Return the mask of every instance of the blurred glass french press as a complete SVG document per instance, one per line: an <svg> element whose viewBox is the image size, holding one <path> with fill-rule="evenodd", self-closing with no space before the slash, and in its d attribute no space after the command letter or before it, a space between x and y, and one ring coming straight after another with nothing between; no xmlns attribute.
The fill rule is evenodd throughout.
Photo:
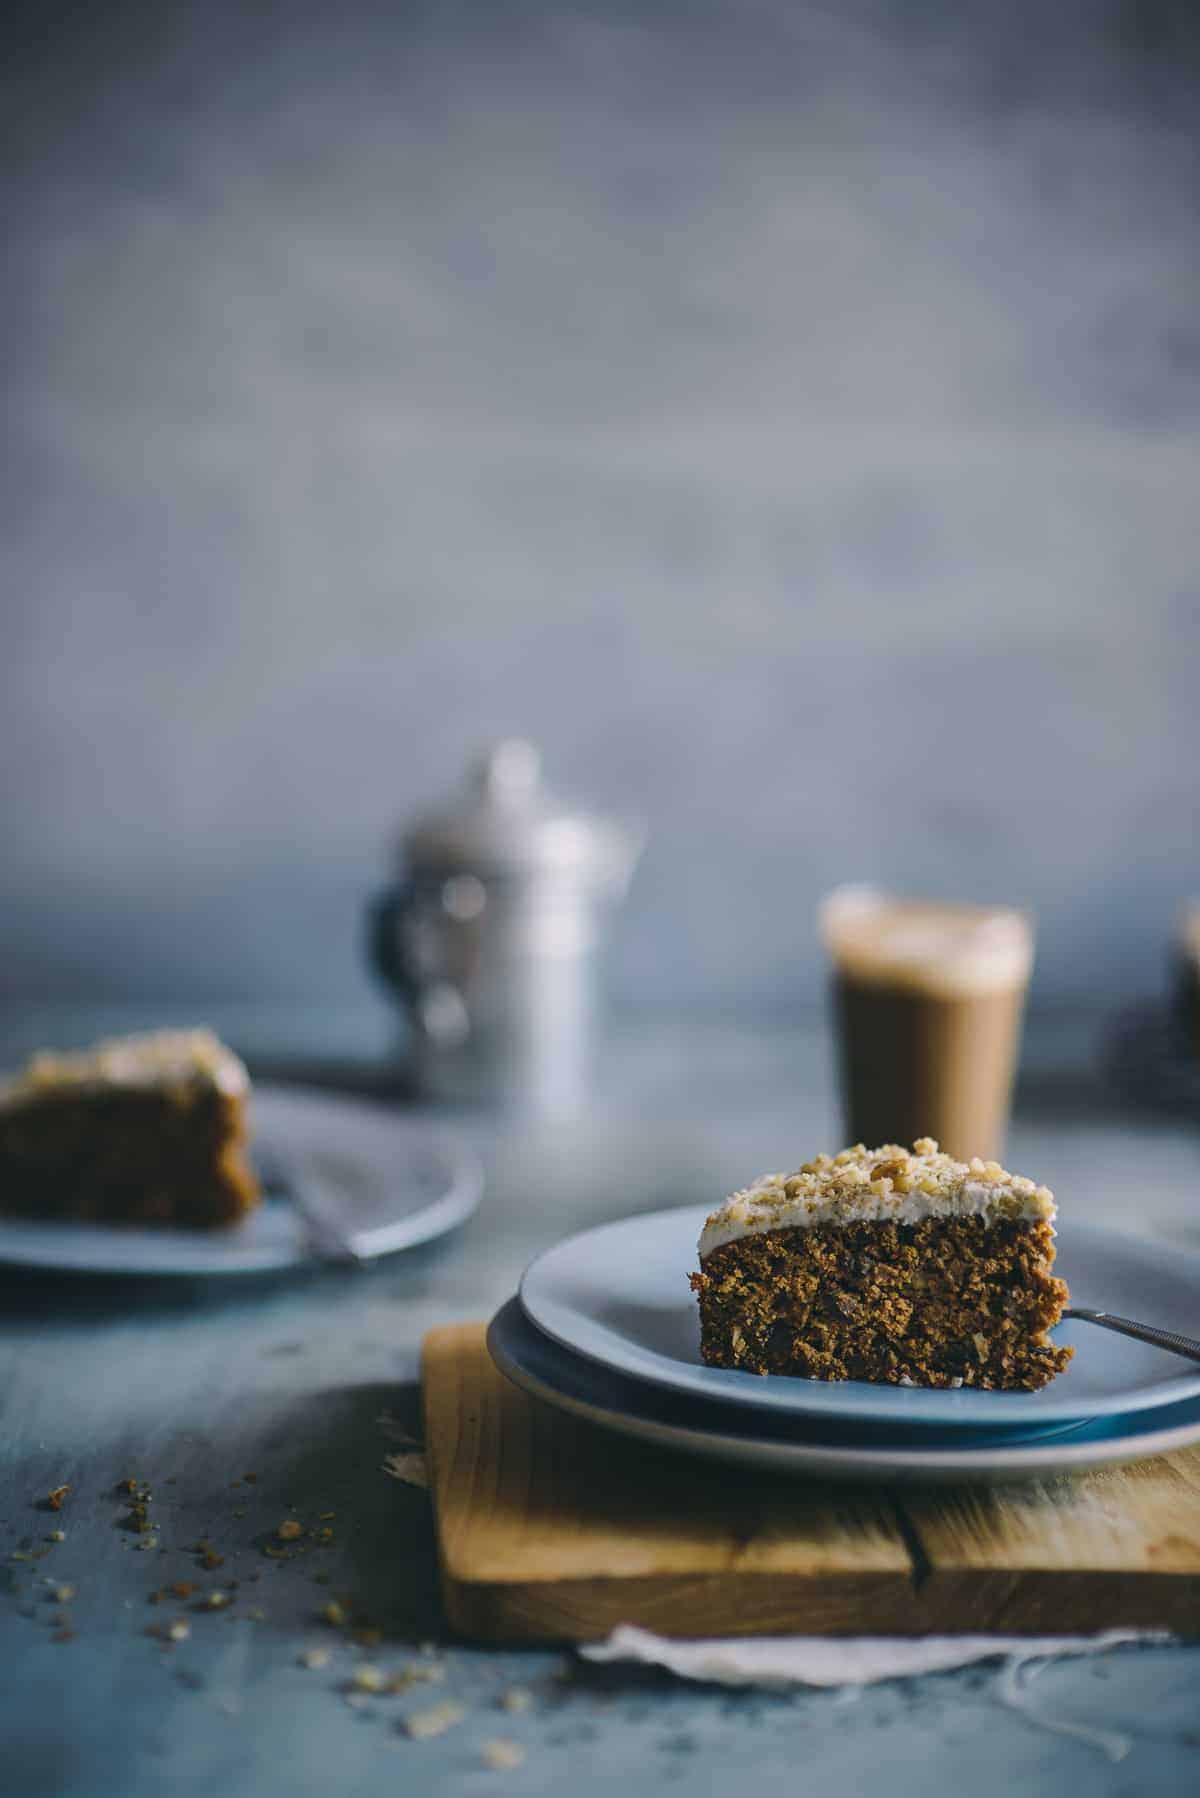
<svg viewBox="0 0 1200 1798"><path fill-rule="evenodd" d="M377 898L370 913L370 955L375 970L404 1004L411 1028L413 1073L423 1094L458 1102L499 1101L545 1112L574 1110L585 1100L592 1082L598 1023L598 963L610 916L627 888L643 842L638 826L574 810L557 802L542 783L539 753L526 739L506 739L492 745L479 759L460 794L445 807L418 818L401 839L401 878Z"/></svg>

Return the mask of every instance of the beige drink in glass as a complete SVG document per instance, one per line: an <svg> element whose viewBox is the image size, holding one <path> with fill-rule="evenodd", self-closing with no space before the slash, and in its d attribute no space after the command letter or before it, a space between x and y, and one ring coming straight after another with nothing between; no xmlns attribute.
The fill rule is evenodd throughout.
<svg viewBox="0 0 1200 1798"><path fill-rule="evenodd" d="M1033 930L1030 918L1017 910L899 898L866 886L835 889L820 908L821 933L833 965L833 990L847 1140L873 1146L931 1136L958 1159L999 1158L1008 1117L1024 1001L1033 955Z"/></svg>

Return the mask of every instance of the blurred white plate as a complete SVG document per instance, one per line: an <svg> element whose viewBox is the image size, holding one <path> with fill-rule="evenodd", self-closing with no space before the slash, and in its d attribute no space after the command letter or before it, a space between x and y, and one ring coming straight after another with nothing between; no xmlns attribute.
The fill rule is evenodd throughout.
<svg viewBox="0 0 1200 1798"><path fill-rule="evenodd" d="M437 1237L465 1221L477 1207L482 1193L482 1170L470 1148L428 1120L374 1104L295 1088L255 1087L252 1099L253 1142L268 1167L273 1161L297 1176L346 1231L355 1256L372 1259ZM284 1199L268 1199L241 1225L227 1232L41 1222L20 1218L0 1218L0 1264L111 1275L216 1276L307 1268L323 1258L296 1207Z"/></svg>
<svg viewBox="0 0 1200 1798"><path fill-rule="evenodd" d="M903 1425L934 1424L945 1427L1030 1428L1045 1423L1128 1413L1200 1395L1200 1369L1175 1355L1079 1321L1058 1326L1053 1337L1076 1348L1068 1368L1038 1392L937 1390L848 1381L827 1382L709 1367L701 1362L697 1303L687 1287L687 1273L697 1266L696 1242L707 1213L706 1206L639 1215L572 1236L534 1260L520 1284L520 1301L528 1318L553 1341L624 1376L720 1403L781 1413ZM1200 1255L1163 1244L1130 1237L1059 1215L1056 1270L1068 1281L1072 1302L1194 1335L1200 1306Z"/></svg>

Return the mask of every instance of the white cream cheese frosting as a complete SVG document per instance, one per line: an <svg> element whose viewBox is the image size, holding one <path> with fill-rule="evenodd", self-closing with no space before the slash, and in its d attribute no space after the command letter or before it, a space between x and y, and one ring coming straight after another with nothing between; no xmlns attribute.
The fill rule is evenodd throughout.
<svg viewBox="0 0 1200 1798"><path fill-rule="evenodd" d="M156 1031L105 1040L86 1050L63 1053L42 1052L33 1056L19 1075L0 1086L0 1108L39 1100L56 1093L88 1089L142 1089L204 1083L233 1098L249 1091L249 1077L243 1062L209 1030L197 1029Z"/></svg>
<svg viewBox="0 0 1200 1798"><path fill-rule="evenodd" d="M1057 1209L1051 1191L990 1161L960 1162L941 1152L933 1139L922 1138L909 1150L892 1143L873 1150L859 1144L834 1156L820 1155L792 1174L765 1175L731 1196L707 1219L698 1243L701 1260L721 1245L749 1235L789 1229L883 1221L910 1225L928 1218L978 1217L986 1223L1007 1220L1053 1223Z"/></svg>

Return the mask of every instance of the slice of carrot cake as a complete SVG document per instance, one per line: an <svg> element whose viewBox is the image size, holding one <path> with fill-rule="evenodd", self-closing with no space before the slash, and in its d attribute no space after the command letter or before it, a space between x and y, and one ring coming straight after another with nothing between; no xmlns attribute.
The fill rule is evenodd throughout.
<svg viewBox="0 0 1200 1798"><path fill-rule="evenodd" d="M259 1188L246 1158L248 1075L242 1061L206 1030L156 1032L105 1041L83 1052L37 1054L18 1077L0 1086L0 1211L61 1220L214 1226L235 1223L258 1202Z"/></svg>
<svg viewBox="0 0 1200 1798"><path fill-rule="evenodd" d="M1055 1202L1050 1191L989 1161L957 1162L924 1137L910 1151L893 1143L871 1151L859 1144L834 1156L820 1155L792 1174L765 1176L710 1215L699 1240L700 1270L689 1277L699 1299L702 1359L710 1365L752 1372L936 1387L1038 1389L1064 1368L1073 1352L1047 1339L1069 1298L1065 1282L1053 1276Z"/></svg>

